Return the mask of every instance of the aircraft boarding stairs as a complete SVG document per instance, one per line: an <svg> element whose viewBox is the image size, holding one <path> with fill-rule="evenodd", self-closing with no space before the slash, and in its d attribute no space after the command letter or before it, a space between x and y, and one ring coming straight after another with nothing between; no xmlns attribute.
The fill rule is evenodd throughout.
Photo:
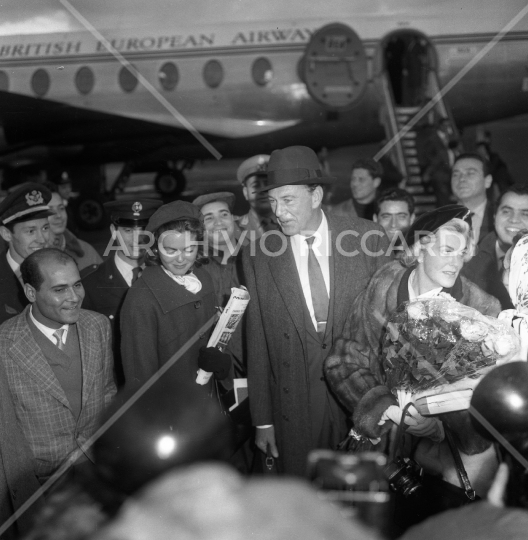
<svg viewBox="0 0 528 540"><path fill-rule="evenodd" d="M417 137L417 130L415 125L409 125L410 121L421 111L423 107L415 107L395 105L389 79L386 74L381 76L385 106L385 113L382 117L387 141L396 140L394 146L388 151L404 178L402 187L412 194L416 203L416 211L418 215L436 208L436 196L427 189L423 182L416 143ZM452 116L445 101L441 97L430 109L425 116L429 124L437 123L439 118L447 118L448 126L451 136L457 136L458 132ZM439 91L438 80L435 71L430 71L428 87L424 102L428 103L432 96L436 96ZM374 158L381 157L382 150Z"/></svg>

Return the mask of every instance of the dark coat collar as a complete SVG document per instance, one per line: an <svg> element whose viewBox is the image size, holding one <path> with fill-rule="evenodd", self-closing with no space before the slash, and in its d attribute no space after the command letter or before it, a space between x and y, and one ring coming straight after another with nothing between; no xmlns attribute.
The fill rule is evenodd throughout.
<svg viewBox="0 0 528 540"><path fill-rule="evenodd" d="M199 301L209 294L214 294L212 281L208 273L201 268L194 268L194 273L202 283L202 288L198 293L194 294L188 291L183 287L174 282L164 271L161 266L150 266L145 268L140 278L134 283L133 287L148 287L156 299L165 314L184 305Z"/></svg>
<svg viewBox="0 0 528 540"><path fill-rule="evenodd" d="M415 267L407 269L403 275L398 288L397 299L397 305L400 306L404 302L409 302L408 284L410 275ZM462 283L460 276L458 276L452 288L443 288L441 292L444 292L451 295L456 301L460 302L463 296Z"/></svg>

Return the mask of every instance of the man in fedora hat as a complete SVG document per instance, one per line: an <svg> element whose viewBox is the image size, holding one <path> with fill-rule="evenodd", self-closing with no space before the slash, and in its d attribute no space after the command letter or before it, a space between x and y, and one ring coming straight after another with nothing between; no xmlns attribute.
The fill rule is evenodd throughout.
<svg viewBox="0 0 528 540"><path fill-rule="evenodd" d="M387 261L388 240L382 228L365 220L327 215L321 210L323 195L322 185L330 183L335 179L324 176L315 153L307 147L295 146L272 152L268 167L268 184L262 191L267 191L271 206L282 230L264 234L253 250L247 249L243 252L244 273L251 298L248 309L248 379L250 404L253 423L256 427L256 445L264 452L269 451L276 458L279 472L304 476L308 452L315 448L331 448L345 436L347 431L346 415L329 390L323 376L323 362L335 339L341 335L347 315L354 299L366 286L371 275Z"/></svg>

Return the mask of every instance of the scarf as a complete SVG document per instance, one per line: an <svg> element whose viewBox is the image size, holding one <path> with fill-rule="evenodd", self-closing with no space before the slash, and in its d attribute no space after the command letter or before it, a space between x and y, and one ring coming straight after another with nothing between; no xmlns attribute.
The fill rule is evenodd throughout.
<svg viewBox="0 0 528 540"><path fill-rule="evenodd" d="M173 274L169 271L163 266L161 267L167 275L174 281L180 285L186 288L190 293L197 294L202 288L202 284L198 277L197 277L191 272L183 276L178 276Z"/></svg>

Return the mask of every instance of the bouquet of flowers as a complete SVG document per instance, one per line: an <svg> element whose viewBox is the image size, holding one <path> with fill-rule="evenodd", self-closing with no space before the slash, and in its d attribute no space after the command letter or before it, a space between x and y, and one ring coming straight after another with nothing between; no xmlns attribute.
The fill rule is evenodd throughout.
<svg viewBox="0 0 528 540"><path fill-rule="evenodd" d="M500 320L485 316L476 310L458 303L450 295L442 294L437 297L408 302L402 305L389 321L387 331L384 337L382 354L384 370L387 378L387 385L398 398L401 408L411 400L416 404L420 397L437 395L462 390L467 391L461 406L459 402L454 409L447 405L436 413L468 407L472 391L478 379L496 365L514 358L520 346L518 337L511 327ZM426 414L433 414L425 407Z"/></svg>

